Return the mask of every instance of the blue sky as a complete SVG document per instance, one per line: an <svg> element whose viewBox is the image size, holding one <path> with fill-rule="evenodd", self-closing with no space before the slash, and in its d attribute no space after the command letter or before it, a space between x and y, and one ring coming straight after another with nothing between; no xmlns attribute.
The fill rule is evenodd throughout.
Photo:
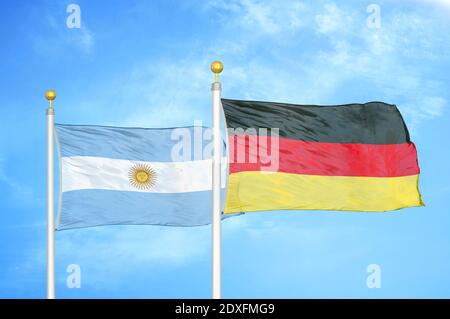
<svg viewBox="0 0 450 319"><path fill-rule="evenodd" d="M418 149L421 172L420 186L426 207L379 214L303 211L252 213L225 221L223 225L223 296L228 298L437 297L450 297L450 211L448 207L450 172L447 168L449 156L450 0L396 1L258 1L254 0L208 1L76 1L81 9L81 29L66 28L68 1L30 1L0 1L0 82L2 101L0 107L0 298L45 298L46 215L45 196L45 89L53 88L59 93L55 102L56 120L61 123L159 127L192 125L195 119L210 125L210 62L216 59L223 61L225 68L221 78L224 98L267 100L305 104L335 104L378 100L397 104L404 116ZM183 228L148 226L109 226L56 233L56 276L58 297L118 298L210 298L211 254L210 227ZM80 289L69 289L66 285L68 264L80 264L82 280ZM368 289L366 266L377 263L381 268L381 289ZM366 7L373 3L380 6L381 28L368 28Z"/></svg>

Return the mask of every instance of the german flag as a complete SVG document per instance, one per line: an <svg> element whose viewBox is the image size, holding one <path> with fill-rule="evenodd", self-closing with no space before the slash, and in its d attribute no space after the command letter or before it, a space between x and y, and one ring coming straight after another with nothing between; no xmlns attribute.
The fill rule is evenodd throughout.
<svg viewBox="0 0 450 319"><path fill-rule="evenodd" d="M229 181L225 213L277 210L334 210L378 212L423 205L418 187L419 169L415 145L411 142L407 128L399 111L396 106L380 102L328 106L302 105L221 99L228 129L229 169Z"/></svg>

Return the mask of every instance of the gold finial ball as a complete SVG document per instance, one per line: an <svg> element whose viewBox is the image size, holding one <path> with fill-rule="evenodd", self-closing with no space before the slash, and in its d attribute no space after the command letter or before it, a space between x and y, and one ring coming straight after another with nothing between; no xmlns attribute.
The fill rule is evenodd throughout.
<svg viewBox="0 0 450 319"><path fill-rule="evenodd" d="M47 90L45 94L46 99L50 101L51 101L55 100L56 96L56 91L52 90Z"/></svg>
<svg viewBox="0 0 450 319"><path fill-rule="evenodd" d="M214 61L213 63L212 61L211 67L211 71L216 74L218 74L222 72L223 70L223 64L219 61Z"/></svg>

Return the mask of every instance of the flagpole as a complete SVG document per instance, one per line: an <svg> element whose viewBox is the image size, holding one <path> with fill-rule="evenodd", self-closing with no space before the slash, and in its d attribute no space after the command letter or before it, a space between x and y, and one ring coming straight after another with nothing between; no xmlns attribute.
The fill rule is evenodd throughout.
<svg viewBox="0 0 450 319"><path fill-rule="evenodd" d="M52 102L56 97L56 92L53 90L48 90L45 94L46 99L49 101L49 106L46 111L47 125L47 299L55 299L55 281L54 258L54 234L55 230L54 223L54 110L52 106Z"/></svg>
<svg viewBox="0 0 450 319"><path fill-rule="evenodd" d="M221 183L220 179L221 175L221 153L222 149L221 144L220 123L221 105L221 84L219 81L219 75L223 69L222 62L216 61L211 64L211 70L215 75L215 82L212 83L212 89L213 137L212 184L213 193L212 210L212 299L221 299L221 197L220 189Z"/></svg>

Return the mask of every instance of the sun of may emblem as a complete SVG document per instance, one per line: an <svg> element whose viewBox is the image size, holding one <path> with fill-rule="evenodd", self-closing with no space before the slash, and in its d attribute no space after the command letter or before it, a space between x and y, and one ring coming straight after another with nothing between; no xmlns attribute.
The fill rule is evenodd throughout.
<svg viewBox="0 0 450 319"><path fill-rule="evenodd" d="M155 184L156 180L156 173L154 169L150 166L146 164L135 164L130 170L129 174L129 178L130 184L134 187L138 189L145 190L152 188Z"/></svg>

